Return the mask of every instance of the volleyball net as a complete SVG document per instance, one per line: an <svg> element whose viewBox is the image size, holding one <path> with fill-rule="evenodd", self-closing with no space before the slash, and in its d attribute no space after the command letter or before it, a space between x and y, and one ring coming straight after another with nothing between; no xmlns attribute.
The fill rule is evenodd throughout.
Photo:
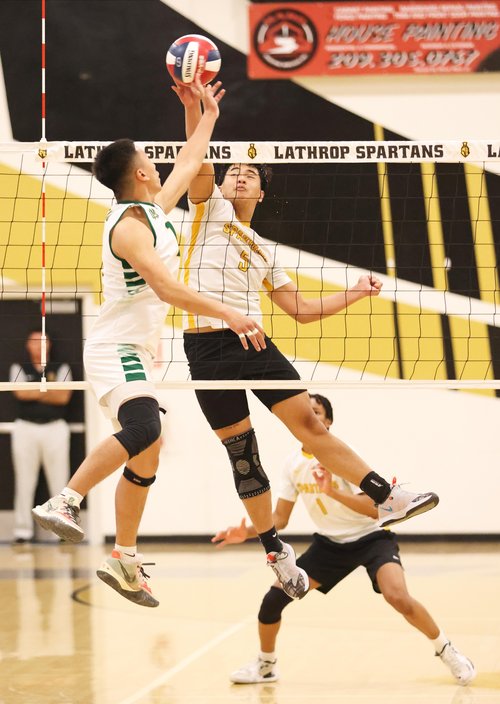
<svg viewBox="0 0 500 704"><path fill-rule="evenodd" d="M373 273L384 281L380 297L365 299L330 318L302 326L281 311L263 293L264 328L299 371L303 381L285 384L322 389L336 384L433 386L474 389L493 396L500 387L500 290L498 270L500 255L500 141L424 142L212 142L206 159L218 163L267 163L273 166L273 178L263 203L258 208L252 225L261 236L277 245L277 257L306 298L348 289L363 273ZM66 361L81 367L81 346L101 304L101 243L103 223L113 195L91 176L90 165L103 142L61 142L19 143L0 143L0 313L5 345L23 347L26 330L42 319L75 358ZM222 382L191 382L182 346L182 311L173 308L166 319L156 362L156 380L159 387L206 388ZM166 175L183 142L140 144ZM185 201L170 216L181 246L189 223ZM75 327L66 325L68 313L81 318L81 339L75 339ZM232 388L259 387L265 383L230 381ZM5 376L0 381L0 390L11 390ZM87 389L85 381L75 381L72 388ZM266 381L266 387L284 384Z"/></svg>

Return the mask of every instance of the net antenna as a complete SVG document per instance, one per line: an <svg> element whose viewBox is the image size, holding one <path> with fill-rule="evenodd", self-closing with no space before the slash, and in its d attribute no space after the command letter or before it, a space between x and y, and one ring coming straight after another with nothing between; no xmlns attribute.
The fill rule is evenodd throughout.
<svg viewBox="0 0 500 704"><path fill-rule="evenodd" d="M40 206L41 228L41 329L42 333L41 342L41 360L42 374L40 391L47 392L45 369L47 362L46 319L46 165L45 156L47 152L46 147L47 142L46 135L46 78L45 74L46 64L46 45L45 36L46 14L46 0L41 0L41 134L39 151L38 153L42 160L41 165L42 176L41 181L41 202Z"/></svg>

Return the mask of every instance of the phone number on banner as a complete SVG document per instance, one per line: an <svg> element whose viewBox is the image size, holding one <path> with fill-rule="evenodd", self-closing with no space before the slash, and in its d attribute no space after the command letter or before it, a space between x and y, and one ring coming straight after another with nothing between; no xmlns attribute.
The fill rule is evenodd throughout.
<svg viewBox="0 0 500 704"><path fill-rule="evenodd" d="M419 50L411 51L337 51L330 54L329 69L360 69L411 68L421 68L467 66L473 62L480 53L474 49L467 49L447 50L431 50L424 52Z"/></svg>

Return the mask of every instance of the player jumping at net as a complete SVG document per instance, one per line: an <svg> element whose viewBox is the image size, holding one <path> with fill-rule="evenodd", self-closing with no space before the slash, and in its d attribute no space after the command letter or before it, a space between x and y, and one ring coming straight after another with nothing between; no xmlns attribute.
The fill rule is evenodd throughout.
<svg viewBox="0 0 500 704"><path fill-rule="evenodd" d="M331 316L365 297L378 295L382 285L377 276L362 275L356 285L346 291L312 299L305 299L277 261L274 250L250 226L257 204L263 200L270 177L270 168L253 164L229 164L216 187L213 164L204 163L189 188L190 225L183 241L181 272L184 282L216 301L229 302L243 313L262 320L259 293L265 289L274 304L300 323L307 323ZM269 481L261 464L245 390L220 390L196 391L200 406L210 425L227 450L237 490L268 554L268 563L277 573L286 593L293 598L300 598L307 592L308 579L305 571L297 577L291 572L285 583L281 575L288 564L295 569L295 557L291 547L279 539L272 521L272 502ZM329 470L358 486L377 504L381 526L400 522L437 506L438 498L434 493L411 493L390 484L375 472L343 442L328 432L312 411L307 392L296 390L254 390L255 395ZM266 348L259 353L242 349L237 335L212 315L188 316L185 324L184 347L193 379L299 380L297 371L266 335ZM191 136L202 118L202 105L192 92L180 85L173 88L184 106L187 138Z"/></svg>
<svg viewBox="0 0 500 704"><path fill-rule="evenodd" d="M310 587L326 594L358 567L364 566L370 578L374 591L379 594L411 624L429 639L435 653L449 669L460 685L468 685L475 676L475 669L471 661L454 647L423 605L409 594L399 554L399 547L395 535L387 530L381 530L376 520L377 512L371 499L350 483L325 471L306 447L297 449L286 461L273 517L277 529L286 528L299 495L318 530L306 551L298 558L297 563L309 575ZM256 659L230 675L231 682L241 684L276 681L279 677L276 664L276 641L281 625L282 611L292 601L276 582L264 596L258 615L258 631L260 643L260 653ZM216 534L212 540L218 547L241 543L256 536L254 526L247 526L244 519L239 526L230 527ZM314 413L327 430L333 424L333 411L330 401L324 396L313 394L310 398Z"/></svg>
<svg viewBox="0 0 500 704"><path fill-rule="evenodd" d="M200 169L219 111L218 103L224 94L220 83L204 88L198 78L193 89L204 104L204 115L178 156L173 170L163 185L153 161L129 139L119 140L99 151L92 169L98 180L113 191L117 202L108 213L103 232L103 290L105 302L85 344L84 361L87 377L102 407L114 422L116 432L90 452L62 492L32 510L36 521L65 540L79 543L84 537L79 518L80 503L91 488L124 464L125 468L116 488L116 544L111 556L105 560L97 573L101 579L131 601L144 606L154 607L159 603L152 594L136 547L138 530L150 485L154 482L159 460L161 424L160 410L152 377L154 359L169 304L197 314L213 316L233 331L243 349L251 344L256 353L265 345L263 333L258 322L230 306L200 294L176 280L178 247L175 232L166 215L176 204Z"/></svg>

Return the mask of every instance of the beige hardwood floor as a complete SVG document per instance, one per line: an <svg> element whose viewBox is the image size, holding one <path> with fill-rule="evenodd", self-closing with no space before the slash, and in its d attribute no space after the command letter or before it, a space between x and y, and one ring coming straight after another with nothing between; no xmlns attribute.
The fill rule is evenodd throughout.
<svg viewBox="0 0 500 704"><path fill-rule="evenodd" d="M479 672L473 686L459 687L433 652L430 643L374 593L364 571L358 570L326 596L315 593L285 609L278 647L280 681L257 685L231 685L228 674L257 655L256 616L262 597L273 579L259 546L249 545L219 551L210 546L151 545L144 548L145 560L157 563L149 568L154 591L161 603L157 609L146 609L127 602L95 577L95 569L109 547L39 545L17 548L0 545L1 624L0 633L0 704L344 704L500 704L500 545L401 545L410 592L425 605L458 648L473 660Z"/></svg>

